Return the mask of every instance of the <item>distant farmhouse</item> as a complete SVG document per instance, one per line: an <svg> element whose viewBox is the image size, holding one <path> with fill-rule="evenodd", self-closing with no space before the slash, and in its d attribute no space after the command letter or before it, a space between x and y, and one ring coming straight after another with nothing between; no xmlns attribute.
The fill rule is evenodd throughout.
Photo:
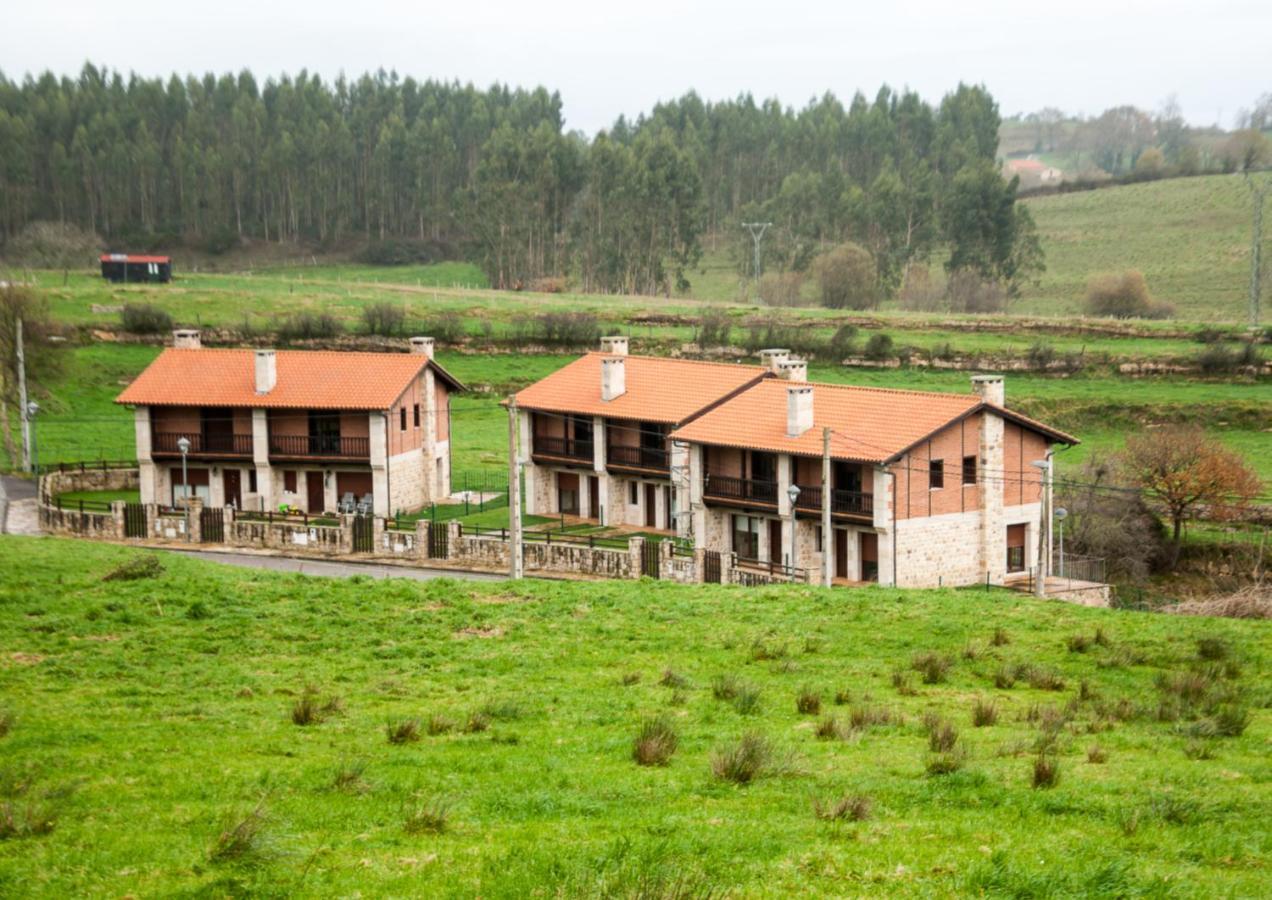
<svg viewBox="0 0 1272 900"><path fill-rule="evenodd" d="M166 283L172 280L172 269L171 258L166 256L134 255L112 253L101 255L100 259L102 276L113 283L138 283L151 282Z"/></svg>
<svg viewBox="0 0 1272 900"><path fill-rule="evenodd" d="M1037 159L1031 157L1019 159L1008 159L1004 164L1004 173L1009 178L1015 176L1019 177L1022 185L1026 187L1057 184L1063 180L1064 174L1062 170L1048 165Z"/></svg>

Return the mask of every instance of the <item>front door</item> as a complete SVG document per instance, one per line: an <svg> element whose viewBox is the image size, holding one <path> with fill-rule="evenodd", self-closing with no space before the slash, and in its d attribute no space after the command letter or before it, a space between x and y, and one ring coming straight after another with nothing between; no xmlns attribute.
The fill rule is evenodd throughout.
<svg viewBox="0 0 1272 900"><path fill-rule="evenodd" d="M1024 571L1026 567L1025 561L1026 529L1025 524L1007 525L1006 541L1007 545L1007 571L1011 573Z"/></svg>
<svg viewBox="0 0 1272 900"><path fill-rule="evenodd" d="M599 494L599 479L595 476L588 476L589 505L590 517L601 521Z"/></svg>
<svg viewBox="0 0 1272 900"><path fill-rule="evenodd" d="M560 514L579 515L579 477L577 473L558 472L557 476L558 498L558 509Z"/></svg>
<svg viewBox="0 0 1272 900"><path fill-rule="evenodd" d="M878 582L878 535L871 532L863 532L860 536L861 576L863 581Z"/></svg>
<svg viewBox="0 0 1272 900"><path fill-rule="evenodd" d="M644 522L646 527L656 528L656 502L657 490L655 484L645 484L645 498Z"/></svg>
<svg viewBox="0 0 1272 900"><path fill-rule="evenodd" d="M322 473L313 471L305 472L307 491L307 511L312 514L317 514L325 511L325 494Z"/></svg>
<svg viewBox="0 0 1272 900"><path fill-rule="evenodd" d="M849 578L848 567L848 531L844 529L834 529L835 544L834 548L835 562L835 577L843 579Z"/></svg>
<svg viewBox="0 0 1272 900"><path fill-rule="evenodd" d="M224 505L232 506L236 509L242 509L241 486L241 471L237 469L225 469L223 478L224 486Z"/></svg>
<svg viewBox="0 0 1272 900"><path fill-rule="evenodd" d="M769 559L772 564L780 565L784 563L782 549L782 523L780 519L771 519L768 521L769 543Z"/></svg>

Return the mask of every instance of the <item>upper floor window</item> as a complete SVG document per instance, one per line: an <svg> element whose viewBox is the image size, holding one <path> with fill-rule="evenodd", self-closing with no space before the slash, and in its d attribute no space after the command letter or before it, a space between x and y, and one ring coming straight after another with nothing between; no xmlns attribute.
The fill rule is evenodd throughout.
<svg viewBox="0 0 1272 900"><path fill-rule="evenodd" d="M400 431L407 431L407 412L405 407L401 407L399 411L400 415Z"/></svg>
<svg viewBox="0 0 1272 900"><path fill-rule="evenodd" d="M944 487L944 463L943 459L934 459L929 461L929 487L932 489L939 489Z"/></svg>
<svg viewBox="0 0 1272 900"><path fill-rule="evenodd" d="M413 422L414 428L418 429L421 423L420 418L420 406L417 402L413 407Z"/></svg>
<svg viewBox="0 0 1272 900"><path fill-rule="evenodd" d="M962 479L964 485L975 485L977 482L977 456L967 456L963 458Z"/></svg>

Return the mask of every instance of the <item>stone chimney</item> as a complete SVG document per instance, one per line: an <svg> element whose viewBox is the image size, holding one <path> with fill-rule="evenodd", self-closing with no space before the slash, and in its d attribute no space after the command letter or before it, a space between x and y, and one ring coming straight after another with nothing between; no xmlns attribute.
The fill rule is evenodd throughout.
<svg viewBox="0 0 1272 900"><path fill-rule="evenodd" d="M276 358L276 352L271 349L255 350L255 388L257 394L267 394L275 387L277 379Z"/></svg>
<svg viewBox="0 0 1272 900"><path fill-rule="evenodd" d="M778 366L777 371L779 378L792 382L807 382L807 361L800 359L788 358L781 361Z"/></svg>
<svg viewBox="0 0 1272 900"><path fill-rule="evenodd" d="M813 427L813 387L804 384L798 386L792 385L787 387L787 435L791 437L798 437Z"/></svg>
<svg viewBox="0 0 1272 900"><path fill-rule="evenodd" d="M177 329L173 331L173 347L176 349L201 349L201 332L196 329Z"/></svg>
<svg viewBox="0 0 1272 900"><path fill-rule="evenodd" d="M430 360L434 359L435 341L433 337L418 336L410 337L410 353L415 354L424 355Z"/></svg>
<svg viewBox="0 0 1272 900"><path fill-rule="evenodd" d="M601 352L618 356L627 356L629 343L627 336L616 335L618 336L604 336L601 338L600 345Z"/></svg>
<svg viewBox="0 0 1272 900"><path fill-rule="evenodd" d="M624 395L626 391L625 378L625 360L622 356L608 357L601 360L601 397L603 401L608 402Z"/></svg>
<svg viewBox="0 0 1272 900"><path fill-rule="evenodd" d="M971 378L973 390L984 402L1001 407L1005 405L1005 393L1004 378L999 375L976 375Z"/></svg>
<svg viewBox="0 0 1272 900"><path fill-rule="evenodd" d="M779 368L780 363L789 357L790 351L787 349L770 348L760 350L761 365L770 371L774 374L779 374Z"/></svg>

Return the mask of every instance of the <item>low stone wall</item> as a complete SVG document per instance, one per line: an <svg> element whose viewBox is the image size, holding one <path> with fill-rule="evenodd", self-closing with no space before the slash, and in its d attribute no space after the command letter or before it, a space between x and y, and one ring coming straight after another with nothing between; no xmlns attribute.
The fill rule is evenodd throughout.
<svg viewBox="0 0 1272 900"><path fill-rule="evenodd" d="M283 521L272 522L249 519L233 519L225 523L225 543L323 555L333 555L351 552L352 539L347 525L336 526L318 525Z"/></svg>
<svg viewBox="0 0 1272 900"><path fill-rule="evenodd" d="M138 467L120 467L92 468L86 464L82 467L74 467L66 466L46 471L40 478L41 498L47 497L51 503L58 495L72 491L109 491L138 490L140 481Z"/></svg>
<svg viewBox="0 0 1272 900"><path fill-rule="evenodd" d="M107 539L119 539L123 536L122 518L116 516L115 512L85 511L70 508L60 509L41 503L38 509L41 531L74 536Z"/></svg>
<svg viewBox="0 0 1272 900"><path fill-rule="evenodd" d="M637 578L640 574L640 539L634 539L627 550L593 547L578 543L558 541L550 543L537 541L523 541L523 562L525 571L572 575L588 575L619 579ZM511 546L506 536L498 533L462 534L458 523L451 523L448 538L448 558L451 562L487 569L508 569L511 564Z"/></svg>

